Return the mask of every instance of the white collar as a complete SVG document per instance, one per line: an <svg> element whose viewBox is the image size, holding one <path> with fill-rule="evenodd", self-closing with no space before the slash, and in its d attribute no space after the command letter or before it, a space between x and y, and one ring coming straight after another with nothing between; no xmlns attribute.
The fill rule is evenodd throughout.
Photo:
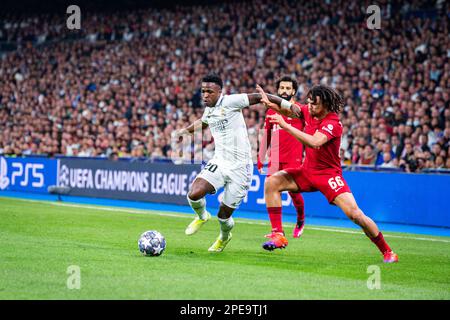
<svg viewBox="0 0 450 320"><path fill-rule="evenodd" d="M214 107L216 107L220 105L221 105L222 101L224 97L224 96L222 93L219 98Z"/></svg>

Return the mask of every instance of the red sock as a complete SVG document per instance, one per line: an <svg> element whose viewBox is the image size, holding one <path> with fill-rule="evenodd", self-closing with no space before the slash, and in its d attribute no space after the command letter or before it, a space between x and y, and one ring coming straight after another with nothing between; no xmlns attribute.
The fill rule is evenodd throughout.
<svg viewBox="0 0 450 320"><path fill-rule="evenodd" d="M384 239L384 238L381 232L379 232L379 234L374 238L370 238L370 239L378 248L381 252L383 254L388 251L391 251L391 249Z"/></svg>
<svg viewBox="0 0 450 320"><path fill-rule="evenodd" d="M305 220L304 207L304 200L301 194L302 193L295 193L289 192L290 197L291 195L292 200L297 212L297 222L303 221Z"/></svg>
<svg viewBox="0 0 450 320"><path fill-rule="evenodd" d="M267 209L272 227L272 232L283 232L282 221L282 208L280 207L267 207Z"/></svg>

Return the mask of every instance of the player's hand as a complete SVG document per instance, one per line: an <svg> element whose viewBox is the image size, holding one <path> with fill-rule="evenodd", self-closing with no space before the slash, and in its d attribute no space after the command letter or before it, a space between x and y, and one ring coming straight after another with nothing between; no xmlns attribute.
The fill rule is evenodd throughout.
<svg viewBox="0 0 450 320"><path fill-rule="evenodd" d="M273 124L277 124L281 127L284 128L288 125L287 124L283 117L279 114L274 114L272 115L267 115L267 119L268 118L270 123Z"/></svg>
<svg viewBox="0 0 450 320"><path fill-rule="evenodd" d="M263 89L262 88L262 87L257 84L256 86L256 90L260 93L262 98L261 98L260 102L264 104L266 107L274 109L278 109L278 105L274 103L269 100L267 95Z"/></svg>

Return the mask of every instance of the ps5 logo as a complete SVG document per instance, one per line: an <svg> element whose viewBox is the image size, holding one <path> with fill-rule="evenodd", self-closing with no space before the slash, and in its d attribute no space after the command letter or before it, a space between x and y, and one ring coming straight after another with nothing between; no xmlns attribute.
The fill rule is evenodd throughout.
<svg viewBox="0 0 450 320"><path fill-rule="evenodd" d="M16 184L16 180L22 180L18 183L23 187L28 186L31 179L38 180L31 183L32 187L40 188L44 186L44 176L42 172L38 172L38 170L44 170L44 164L34 163L28 163L24 164L19 162L13 162L11 167L18 170L12 170L11 180L11 184L14 185Z"/></svg>
<svg viewBox="0 0 450 320"><path fill-rule="evenodd" d="M40 163L33 163L11 162L10 168L11 170L11 175L9 179L8 174L8 164L5 158L1 157L0 160L0 189L5 189L9 186L14 186L18 185L22 187L26 187L30 185L36 188L40 188L44 186L44 176L43 172L39 172L44 169L44 165Z"/></svg>
<svg viewBox="0 0 450 320"><path fill-rule="evenodd" d="M7 163L4 157L0 157L0 190L4 190L5 189L9 186L10 182L8 177L7 176L8 170Z"/></svg>

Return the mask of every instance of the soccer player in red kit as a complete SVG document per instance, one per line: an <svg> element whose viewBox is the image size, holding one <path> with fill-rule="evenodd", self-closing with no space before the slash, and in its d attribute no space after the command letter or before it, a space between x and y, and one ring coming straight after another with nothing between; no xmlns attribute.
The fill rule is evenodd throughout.
<svg viewBox="0 0 450 320"><path fill-rule="evenodd" d="M306 148L306 158L301 168L291 168L280 171L268 178L265 184L265 194L266 204L269 212L279 212L281 208L281 199L280 192L284 191L297 192L309 192L320 191L327 199L329 203L337 206L354 222L361 227L366 235L378 248L382 254L385 263L398 262L398 256L391 249L384 239L382 234L373 220L364 214L357 204L346 181L343 177L339 153L342 133L343 129L338 114L343 106L343 99L337 92L328 86L316 85L310 89L307 95L307 106L301 106L285 101L278 105L269 101L266 94L261 87L257 86L257 90L262 96L261 102L279 113L269 117L272 123L277 124L304 144ZM285 122L281 114L287 116L301 118L305 121L304 133ZM282 248L285 236L279 233L272 238L273 246L265 249Z"/></svg>
<svg viewBox="0 0 450 320"><path fill-rule="evenodd" d="M297 168L302 165L303 149L303 144L290 134L286 132L277 124L272 124L267 116L277 114L274 110L268 109L266 115L266 119L262 138L259 145L260 145L257 163L258 170L262 173L263 163L266 157L267 151L269 151L269 158L267 178L278 171L289 168ZM277 95L286 100L295 103L294 98L298 88L298 84L296 80L289 76L282 76L276 83ZM292 200L297 213L297 222L293 232L293 238L299 238L303 232L305 216L304 213L304 201L301 193L294 193L290 192L289 194ZM282 213L269 213L269 217L272 225L272 234L265 236L269 238L274 234L279 232L284 233L282 225ZM299 130L303 130L304 125L303 120L297 118L283 117L284 121L288 123Z"/></svg>

